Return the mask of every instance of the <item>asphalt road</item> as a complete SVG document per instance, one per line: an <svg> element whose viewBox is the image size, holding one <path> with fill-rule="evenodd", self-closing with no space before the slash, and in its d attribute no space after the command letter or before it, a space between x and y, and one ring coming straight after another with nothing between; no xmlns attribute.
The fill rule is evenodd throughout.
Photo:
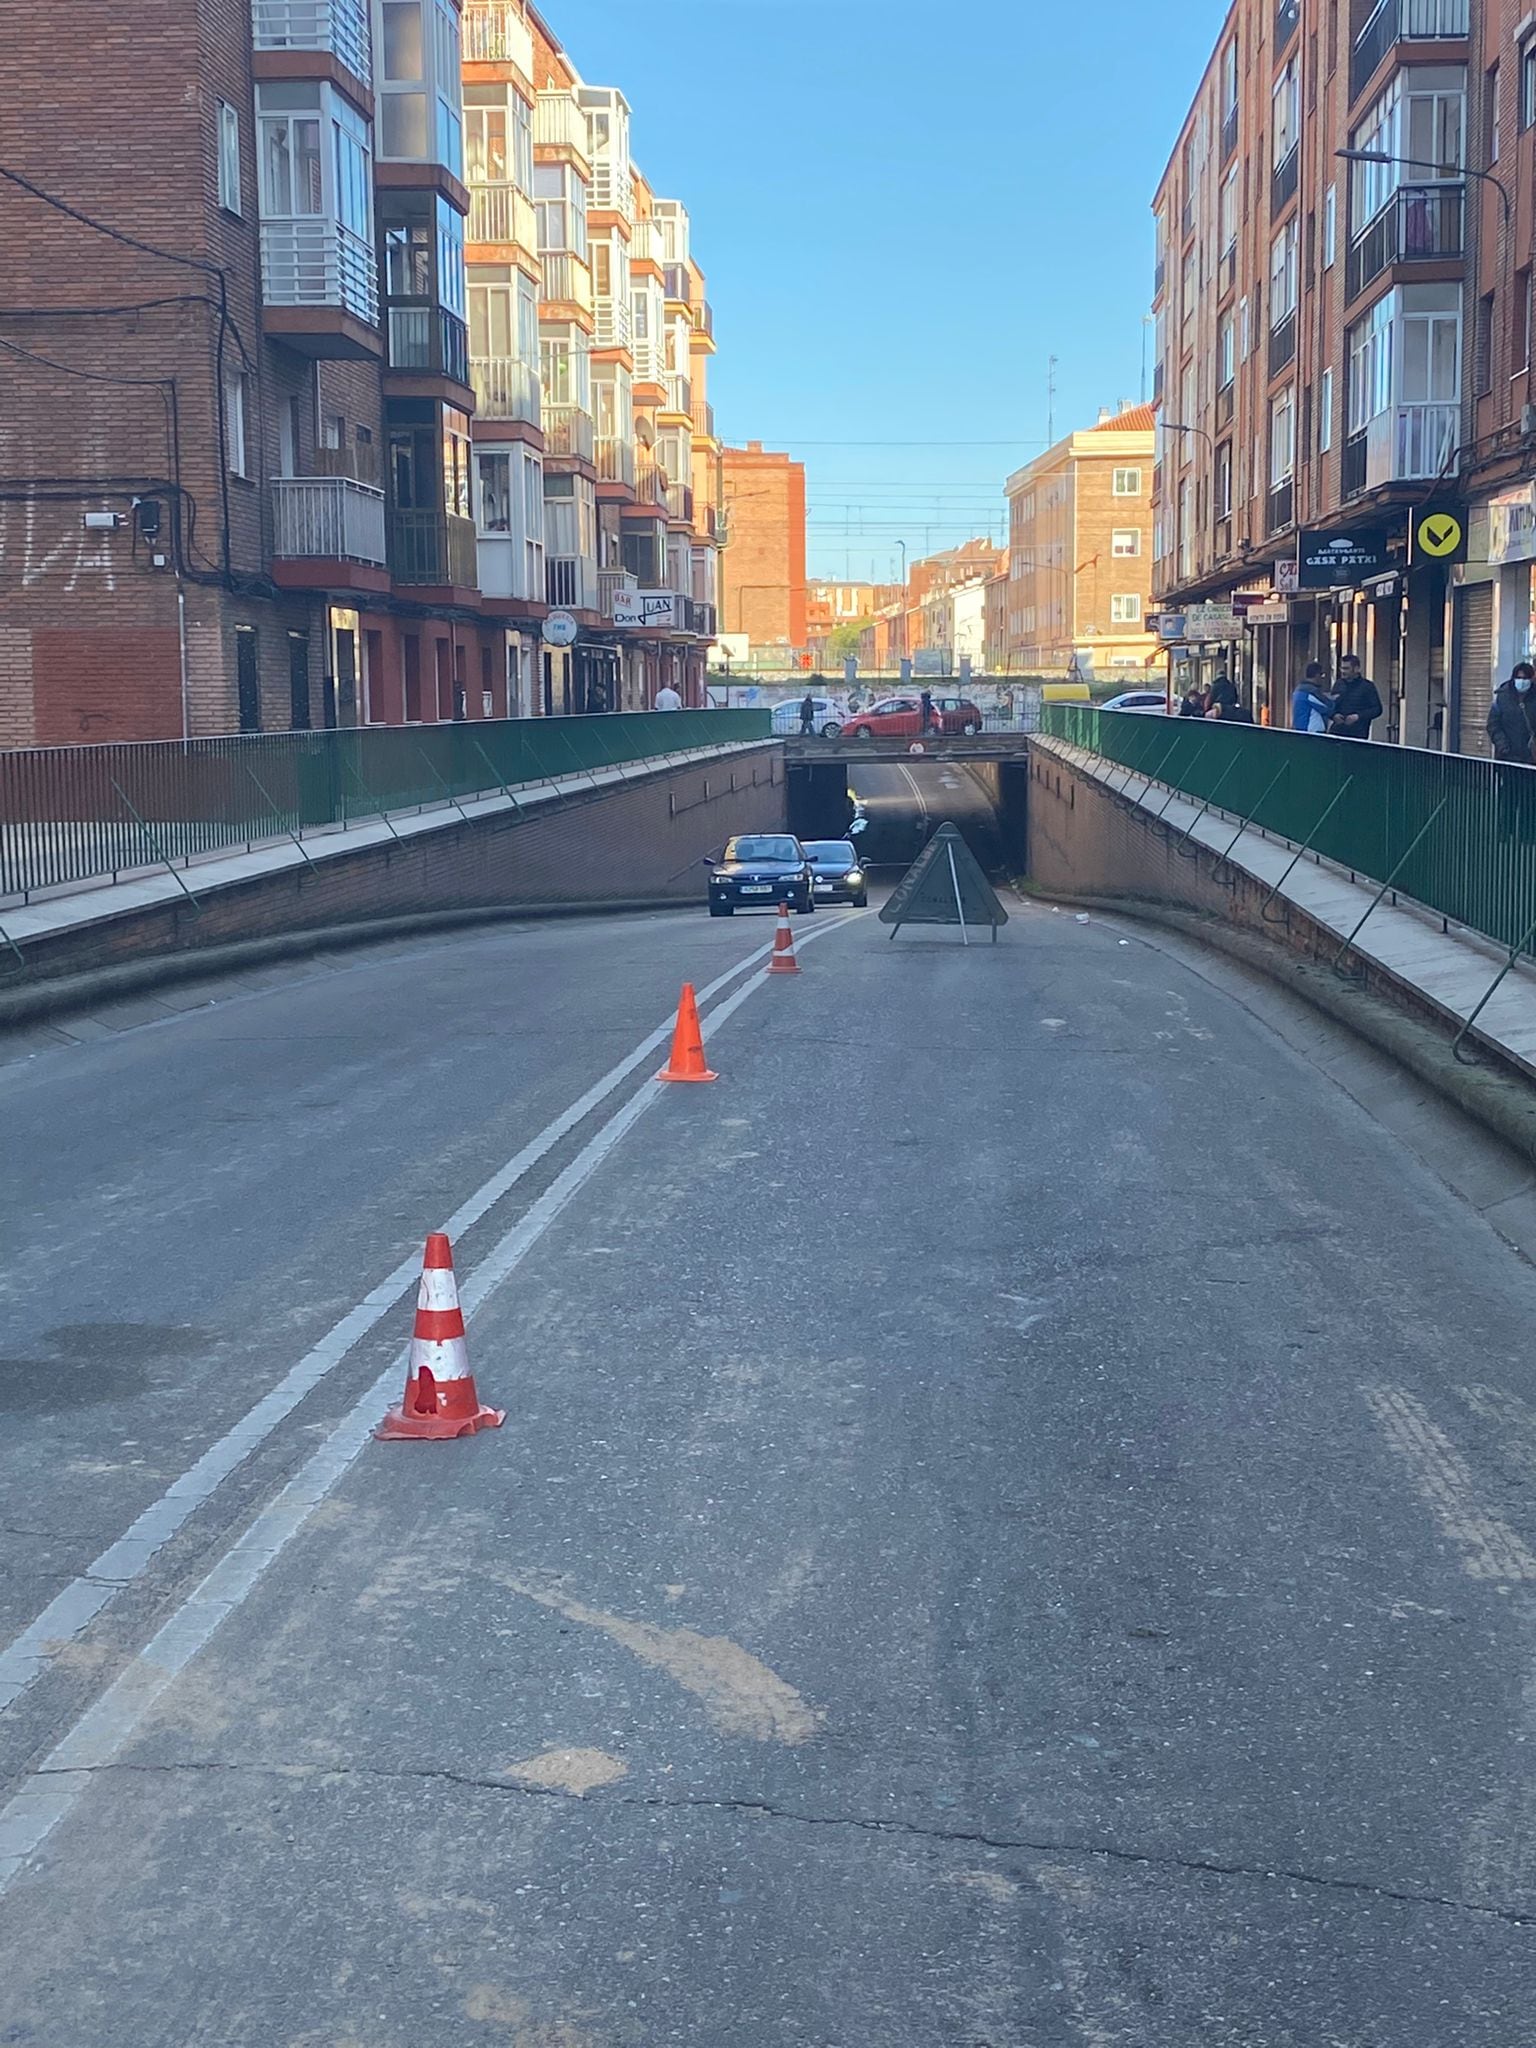
<svg viewBox="0 0 1536 2048"><path fill-rule="evenodd" d="M945 821L957 824L985 866L992 869L1000 854L1000 838L993 806L980 780L962 762L915 760L909 763L859 761L848 766L848 784L865 808L870 825L858 844L869 866L893 881L914 859L934 830Z"/></svg>
<svg viewBox="0 0 1536 2048"><path fill-rule="evenodd" d="M509 1409L505 1429L446 1447L364 1442L400 1317L342 1359L239 1474L13 1705L0 1856L33 1842L0 1898L0 2042L110 2048L627 2048L724 2042L872 2048L1510 2048L1528 2036L1536 1962L1536 1275L1362 1109L1227 993L1142 938L1019 904L997 948L818 917L799 979L761 981L708 1032L716 1086L651 1090L649 1054L459 1241L480 1391ZM495 933L365 957L0 1070L0 1111L14 1143L3 1481L10 1539L11 1625L34 1610L449 1212L652 1031L686 971L709 982L769 929L697 916Z"/></svg>

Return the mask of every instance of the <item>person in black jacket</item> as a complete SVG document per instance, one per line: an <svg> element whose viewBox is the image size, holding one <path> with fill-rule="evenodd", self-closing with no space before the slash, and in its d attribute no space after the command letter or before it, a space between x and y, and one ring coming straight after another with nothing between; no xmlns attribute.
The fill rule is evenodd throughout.
<svg viewBox="0 0 1536 2048"><path fill-rule="evenodd" d="M1536 765L1536 689L1532 686L1536 671L1529 662L1515 664L1510 678L1498 688L1487 721L1487 731L1496 760Z"/></svg>
<svg viewBox="0 0 1536 2048"><path fill-rule="evenodd" d="M1339 683L1330 730L1337 736L1357 740L1370 740L1372 723L1383 714L1384 708L1375 684L1364 675L1358 657L1344 656L1339 663Z"/></svg>
<svg viewBox="0 0 1536 2048"><path fill-rule="evenodd" d="M1206 715L1227 720L1237 719L1241 706L1237 688L1224 669L1219 670L1212 683L1209 694L1209 708Z"/></svg>

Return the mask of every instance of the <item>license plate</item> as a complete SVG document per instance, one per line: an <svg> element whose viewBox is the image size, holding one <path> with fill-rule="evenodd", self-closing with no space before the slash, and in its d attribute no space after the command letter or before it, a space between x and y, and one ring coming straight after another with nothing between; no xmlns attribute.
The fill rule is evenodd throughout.
<svg viewBox="0 0 1536 2048"><path fill-rule="evenodd" d="M774 886L770 884L742 884L739 892L744 895L748 894L757 895L772 895Z"/></svg>
<svg viewBox="0 0 1536 2048"><path fill-rule="evenodd" d="M814 884L816 893L830 894L834 892L834 884L829 881L819 881Z"/></svg>

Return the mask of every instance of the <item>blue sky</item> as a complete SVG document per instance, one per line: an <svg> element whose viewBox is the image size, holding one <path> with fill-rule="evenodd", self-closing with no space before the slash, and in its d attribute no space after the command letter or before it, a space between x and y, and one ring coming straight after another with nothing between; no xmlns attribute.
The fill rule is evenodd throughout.
<svg viewBox="0 0 1536 2048"><path fill-rule="evenodd" d="M546 18L590 83L618 85L632 105L634 155L657 191L687 204L717 323L711 390L723 436L787 449L807 462L812 575L890 576L903 538L913 556L1000 520L1002 478L1045 445L1048 359L1057 356L1056 432L1094 421L1100 406L1140 396L1144 318L1152 286L1151 198L1227 9L1226 0L963 0L650 0L544 0Z"/></svg>

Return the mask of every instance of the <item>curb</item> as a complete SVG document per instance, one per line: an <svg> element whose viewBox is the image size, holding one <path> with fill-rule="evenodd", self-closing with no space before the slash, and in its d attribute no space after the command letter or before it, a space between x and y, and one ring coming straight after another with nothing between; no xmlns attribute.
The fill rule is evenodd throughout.
<svg viewBox="0 0 1536 2048"><path fill-rule="evenodd" d="M256 939L228 941L114 964L0 991L0 1030L77 1012L100 1003L272 961L301 958L340 947L362 948L394 938L497 923L699 908L695 898L604 898L588 902L497 905L392 914L373 919L310 927Z"/></svg>

